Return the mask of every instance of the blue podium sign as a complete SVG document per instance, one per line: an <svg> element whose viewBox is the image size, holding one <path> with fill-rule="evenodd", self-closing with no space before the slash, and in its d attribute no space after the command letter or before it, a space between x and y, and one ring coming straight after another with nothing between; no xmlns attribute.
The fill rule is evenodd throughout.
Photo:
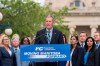
<svg viewBox="0 0 100 66"><path fill-rule="evenodd" d="M39 44L35 45L33 44L31 45L21 45L20 55L21 57L21 61L34 61L38 62L39 61L44 61L42 62L47 61L65 61L70 60L70 44L48 44L50 45L46 44Z"/></svg>

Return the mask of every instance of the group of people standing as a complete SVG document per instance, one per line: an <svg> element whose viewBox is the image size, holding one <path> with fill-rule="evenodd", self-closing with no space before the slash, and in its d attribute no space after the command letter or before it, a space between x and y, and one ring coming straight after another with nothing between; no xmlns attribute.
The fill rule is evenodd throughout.
<svg viewBox="0 0 100 66"><path fill-rule="evenodd" d="M27 45L31 44L31 42L29 36L23 37L21 40L21 42L18 34L14 34L11 39L10 41L10 39L7 35L3 34L2 34L0 38L1 43L0 44L0 66L29 66L30 64L30 62L25 61L21 61L20 58L20 45Z"/></svg>
<svg viewBox="0 0 100 66"><path fill-rule="evenodd" d="M100 33L99 32L95 32L94 35L94 37L88 37L86 32L82 32L78 35L75 34L71 35L70 41L71 47L71 52L70 56L71 60L69 61L67 61L66 66L100 66L100 45L99 47L100 43Z"/></svg>
<svg viewBox="0 0 100 66"><path fill-rule="evenodd" d="M21 42L19 36L16 34L12 36L11 43L9 37L6 35L2 36L2 40L0 36L1 41L0 50L0 66L100 66L100 45L99 47L100 43L100 34L99 32L95 32L94 35L94 37L88 37L86 32L81 32L79 35L75 34L73 34L71 35L69 44L71 44L71 50L70 57L70 61L61 61L63 62L58 61L36 62L28 61L30 62L22 61L20 59L20 44L22 45L26 45L33 44L30 39L30 37L26 36L28 37L23 37L21 40ZM58 30L53 27L54 23L54 21L53 17L49 15L49 16L46 17L45 22L45 28L41 30L39 30L36 34L36 38L34 40L34 44L66 44L68 43L65 36L62 32ZM10 47L9 45L10 42Z"/></svg>

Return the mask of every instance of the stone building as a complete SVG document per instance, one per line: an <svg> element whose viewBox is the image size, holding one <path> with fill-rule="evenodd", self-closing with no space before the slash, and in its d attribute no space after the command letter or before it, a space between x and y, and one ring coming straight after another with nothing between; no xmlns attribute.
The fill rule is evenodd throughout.
<svg viewBox="0 0 100 66"><path fill-rule="evenodd" d="M69 29L71 33L75 31L79 33L82 31L86 31L89 36L93 36L94 32L96 31L100 31L100 0L45 0L45 4L49 4L53 10L57 10L65 6L70 8L75 7L78 9L68 12L72 15L68 16L65 16L64 21L65 19L65 21L64 25L68 26Z"/></svg>

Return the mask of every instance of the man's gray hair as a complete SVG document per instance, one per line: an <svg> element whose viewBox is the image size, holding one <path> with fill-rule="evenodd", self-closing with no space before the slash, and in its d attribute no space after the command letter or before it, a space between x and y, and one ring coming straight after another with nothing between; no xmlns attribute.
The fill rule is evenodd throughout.
<svg viewBox="0 0 100 66"><path fill-rule="evenodd" d="M54 17L51 15L47 15L46 18L52 18L53 23L54 21Z"/></svg>

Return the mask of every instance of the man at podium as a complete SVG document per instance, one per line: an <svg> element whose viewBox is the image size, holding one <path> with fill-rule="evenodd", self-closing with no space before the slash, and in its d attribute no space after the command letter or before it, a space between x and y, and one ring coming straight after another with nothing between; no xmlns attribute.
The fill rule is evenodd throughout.
<svg viewBox="0 0 100 66"><path fill-rule="evenodd" d="M63 35L62 37L62 32L61 32L58 30L54 28L53 29L54 22L53 17L49 15L48 15L45 20L45 28L37 32L34 44L64 44ZM36 61L35 66L59 66L59 65L58 61L48 61L46 62L37 62Z"/></svg>

